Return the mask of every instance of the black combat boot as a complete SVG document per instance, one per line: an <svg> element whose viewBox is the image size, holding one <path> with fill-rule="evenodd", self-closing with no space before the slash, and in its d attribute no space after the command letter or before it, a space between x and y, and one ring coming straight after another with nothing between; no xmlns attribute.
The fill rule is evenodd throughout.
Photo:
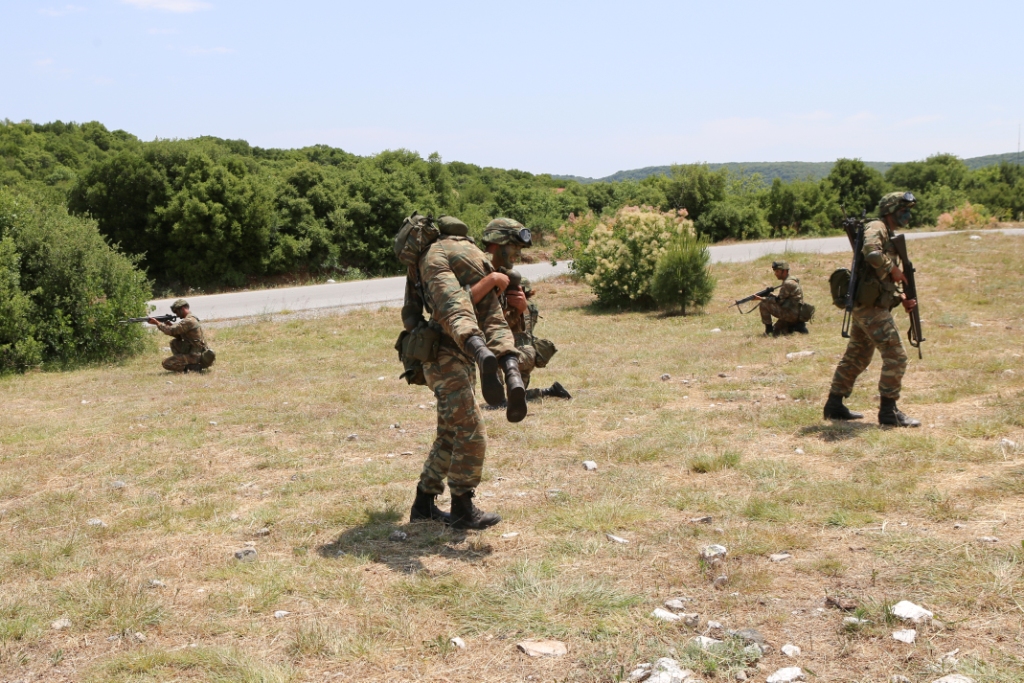
<svg viewBox="0 0 1024 683"><path fill-rule="evenodd" d="M198 373L203 372L205 368L200 364L188 364L183 372L187 373L191 372Z"/></svg>
<svg viewBox="0 0 1024 683"><path fill-rule="evenodd" d="M833 393L830 394L823 411L824 419L835 420L848 420L863 419L863 414L851 411L843 404L843 395Z"/></svg>
<svg viewBox="0 0 1024 683"><path fill-rule="evenodd" d="M466 529L481 530L496 525L501 521L501 517L495 513L488 513L476 508L473 502L474 492L470 491L460 495L452 495L451 514L451 526L455 529Z"/></svg>
<svg viewBox="0 0 1024 683"><path fill-rule="evenodd" d="M567 399L571 399L572 397L570 393L566 391L560 383L556 381L548 388L541 390L541 396Z"/></svg>
<svg viewBox="0 0 1024 683"><path fill-rule="evenodd" d="M451 515L442 511L436 507L435 502L436 494L430 494L423 491L417 485L416 497L411 509L410 522L425 521L430 520L439 521L447 525L451 524Z"/></svg>
<svg viewBox="0 0 1024 683"><path fill-rule="evenodd" d="M809 331L807 327L805 322L799 322L794 325L792 329L796 332L802 334L809 334Z"/></svg>
<svg viewBox="0 0 1024 683"><path fill-rule="evenodd" d="M474 357L480 372L482 394L486 402L492 406L499 406L505 402L505 392L498 376L498 361L492 352L488 349L484 340L481 336L470 336L465 343L465 350Z"/></svg>
<svg viewBox="0 0 1024 683"><path fill-rule="evenodd" d="M518 358L515 354L507 354L500 359L500 363L505 373L505 384L508 394L506 416L508 421L515 423L523 420L527 416L526 388L519 369Z"/></svg>
<svg viewBox="0 0 1024 683"><path fill-rule="evenodd" d="M878 415L878 421L880 425L886 425L902 427L919 427L921 423L918 420L910 418L904 414L897 408L895 399L887 398L881 398L880 409Z"/></svg>
<svg viewBox="0 0 1024 683"><path fill-rule="evenodd" d="M772 324L766 323L765 324L765 335L768 336L772 336L774 333L774 329Z"/></svg>

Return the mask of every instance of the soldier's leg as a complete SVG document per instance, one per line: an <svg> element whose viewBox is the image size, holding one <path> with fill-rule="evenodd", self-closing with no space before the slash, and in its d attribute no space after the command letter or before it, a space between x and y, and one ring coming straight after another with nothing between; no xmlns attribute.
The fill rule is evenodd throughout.
<svg viewBox="0 0 1024 683"><path fill-rule="evenodd" d="M878 387L880 396L887 399L898 400L900 395L902 380L906 370L908 358L902 344L900 333L890 312L882 310L866 323L866 328L876 346L879 350L883 363Z"/></svg>
<svg viewBox="0 0 1024 683"><path fill-rule="evenodd" d="M163 368L169 371L180 373L185 372L191 362L189 356L176 354L165 359L162 363Z"/></svg>
<svg viewBox="0 0 1024 683"><path fill-rule="evenodd" d="M771 304L776 303L769 299L765 299L760 302L758 307L762 323L766 325L772 325L774 321L773 322L772 308Z"/></svg>
<svg viewBox="0 0 1024 683"><path fill-rule="evenodd" d="M850 339L846 350L835 371L829 393L848 398L852 392L856 379L869 365L873 357L875 346L870 335L863 327L859 319L854 315Z"/></svg>

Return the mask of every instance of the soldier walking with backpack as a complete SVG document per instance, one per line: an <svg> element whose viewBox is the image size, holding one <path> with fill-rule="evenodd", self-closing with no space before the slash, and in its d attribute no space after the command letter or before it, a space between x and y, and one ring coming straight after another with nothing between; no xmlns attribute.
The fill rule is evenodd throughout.
<svg viewBox="0 0 1024 683"><path fill-rule="evenodd" d="M481 511L473 503L474 492L480 482L486 451L486 434L474 392L476 373L479 368L485 400L492 405L507 402L506 418L513 423L526 418L525 388L520 372L514 337L505 320L496 292L507 286L508 277L494 271L486 254L467 236L468 228L461 220L445 216L436 221L414 214L403 226L395 241L395 254L408 266L406 300L401 313L405 330L397 345L422 362L422 381L435 393L437 410L437 434L423 468L409 520L438 520L458 529L485 529L502 521L498 514ZM444 513L435 506L435 497L443 492L446 478L451 494L451 513ZM432 317L428 324L422 314L424 306ZM500 366L504 374L504 387L496 374Z"/></svg>
<svg viewBox="0 0 1024 683"><path fill-rule="evenodd" d="M851 395L857 377L869 366L877 347L883 362L878 388L880 397L879 424L903 427L919 427L920 422L905 415L897 407L908 359L891 311L901 304L908 313L916 307L917 301L905 297L897 286L907 280L900 267L900 260L892 241L896 228L907 226L916 200L911 193L893 192L885 195L879 202L879 218L864 225L863 264L859 269L849 342L845 353L835 371L828 399L823 409L824 419L852 420L863 418L862 414L850 411L842 402Z"/></svg>

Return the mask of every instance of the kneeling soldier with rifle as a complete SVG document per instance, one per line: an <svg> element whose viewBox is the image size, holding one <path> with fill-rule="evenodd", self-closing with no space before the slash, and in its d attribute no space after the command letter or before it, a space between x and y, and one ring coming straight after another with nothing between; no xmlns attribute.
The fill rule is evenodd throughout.
<svg viewBox="0 0 1024 683"><path fill-rule="evenodd" d="M147 319L148 323L156 326L162 333L175 338L169 343L173 355L162 362L162 366L169 371L181 373L202 371L212 365L215 359L213 351L208 347L198 318L191 314L188 302L183 299L178 299L170 307L175 316L181 319L177 322L171 323L163 321L163 315L159 318L151 317Z"/></svg>
<svg viewBox="0 0 1024 683"><path fill-rule="evenodd" d="M789 264L785 261L774 261L771 266L776 278L782 281L777 294L770 294L766 296L754 295L755 299L760 302L759 307L761 318L765 326L765 335L790 334L794 332L805 334L809 333L805 322L800 319L801 307L803 300L802 290L798 279L789 277ZM779 319L773 326L773 318Z"/></svg>
<svg viewBox="0 0 1024 683"><path fill-rule="evenodd" d="M892 192L884 196L879 203L879 218L863 226L863 247L854 256L855 290L852 294L852 323L848 346L834 374L828 399L823 412L825 419L849 420L863 418L862 414L850 411L842 402L851 395L855 381L871 362L875 349L879 350L883 363L878 387L880 396L879 424L903 427L919 427L920 422L903 414L896 406L908 360L891 311L901 303L915 323L911 329L911 344L918 347L921 340L916 298L907 297L905 292L916 295L899 263L913 275L905 256L900 256L902 237L895 237L895 228L907 226L916 199L910 192ZM904 282L903 291L897 286Z"/></svg>

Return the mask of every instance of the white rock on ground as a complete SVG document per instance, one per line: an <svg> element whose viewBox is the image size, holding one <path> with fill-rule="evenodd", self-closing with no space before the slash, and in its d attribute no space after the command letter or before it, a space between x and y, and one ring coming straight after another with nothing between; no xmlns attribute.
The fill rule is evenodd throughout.
<svg viewBox="0 0 1024 683"><path fill-rule="evenodd" d="M93 518L88 520L87 521L87 525L96 527L105 528L107 527L107 524L102 520L98 518Z"/></svg>
<svg viewBox="0 0 1024 683"><path fill-rule="evenodd" d="M717 588L721 588L728 584L729 577L725 575L721 575L716 577L713 582L713 586Z"/></svg>
<svg viewBox="0 0 1024 683"><path fill-rule="evenodd" d="M454 637L450 639L451 645L458 649L466 649L467 646L464 640L460 637Z"/></svg>
<svg viewBox="0 0 1024 683"><path fill-rule="evenodd" d="M596 461L589 461L589 460L582 463L583 466L586 471L595 471L598 469Z"/></svg>
<svg viewBox="0 0 1024 683"><path fill-rule="evenodd" d="M707 650L710 648L723 644L723 641L705 636L697 636L690 641L690 643L695 644L703 650Z"/></svg>
<svg viewBox="0 0 1024 683"><path fill-rule="evenodd" d="M694 518L692 518L688 521L692 524L711 524L713 520L713 516L707 515L709 516L705 516Z"/></svg>
<svg viewBox="0 0 1024 683"><path fill-rule="evenodd" d="M872 623L868 620L858 618L853 616L843 618L843 624L853 626L864 626Z"/></svg>
<svg viewBox="0 0 1024 683"><path fill-rule="evenodd" d="M683 599L676 598L667 600L663 603L665 607L676 612L682 611L686 609L685 601Z"/></svg>
<svg viewBox="0 0 1024 683"><path fill-rule="evenodd" d="M892 639L908 644L913 644L916 639L916 630L909 629L892 632Z"/></svg>
<svg viewBox="0 0 1024 683"><path fill-rule="evenodd" d="M910 679L905 676L897 674L895 674L889 677L889 683L913 683Z"/></svg>
<svg viewBox="0 0 1024 683"><path fill-rule="evenodd" d="M769 560L772 562L782 562L791 559L793 555L783 552L785 553L776 553L769 556Z"/></svg>
<svg viewBox="0 0 1024 683"><path fill-rule="evenodd" d="M615 543L622 544L629 544L629 540L606 532L606 538L611 541Z"/></svg>
<svg viewBox="0 0 1024 683"><path fill-rule="evenodd" d="M972 322L970 322L970 327L974 328L978 328L983 327L983 325L978 323Z"/></svg>
<svg viewBox="0 0 1024 683"><path fill-rule="evenodd" d="M972 235L968 238L971 240L981 240L981 236L977 235Z"/></svg>
<svg viewBox="0 0 1024 683"><path fill-rule="evenodd" d="M407 532L400 530L395 530L390 534L389 538L391 541L400 542L407 540L408 536Z"/></svg>
<svg viewBox="0 0 1024 683"><path fill-rule="evenodd" d="M681 621L682 617L664 609L660 608L657 608L652 611L651 616L664 621L671 622L676 622Z"/></svg>
<svg viewBox="0 0 1024 683"><path fill-rule="evenodd" d="M559 641L551 640L536 641L531 640L518 643L516 648L531 657L560 656L567 654L567 648L565 644Z"/></svg>
<svg viewBox="0 0 1024 683"><path fill-rule="evenodd" d="M157 579L151 579L148 583L150 588L162 588L166 587L166 583L161 580Z"/></svg>
<svg viewBox="0 0 1024 683"><path fill-rule="evenodd" d="M685 683L688 681L696 681L694 672L688 669L681 669L679 665L675 660L668 658L661 658L655 663L650 676L647 680L650 683Z"/></svg>
<svg viewBox="0 0 1024 683"><path fill-rule="evenodd" d="M793 352L785 354L788 360L794 360L809 357L815 355L816 352L812 350L805 350L803 351Z"/></svg>
<svg viewBox="0 0 1024 683"><path fill-rule="evenodd" d="M281 619L291 614L288 610L276 610L273 616L277 619Z"/></svg>
<svg viewBox="0 0 1024 683"><path fill-rule="evenodd" d="M349 435L346 438L347 441L357 441L359 437L357 436L359 435L354 433Z"/></svg>
<svg viewBox="0 0 1024 683"><path fill-rule="evenodd" d="M720 622L712 620L708 620L707 625L708 629L715 630L722 630L724 627Z"/></svg>
<svg viewBox="0 0 1024 683"><path fill-rule="evenodd" d="M512 539L518 536L520 532L510 532L501 535L502 540L503 539Z"/></svg>
<svg viewBox="0 0 1024 683"><path fill-rule="evenodd" d="M795 658L801 654L801 648L795 645L791 644L787 644L781 647L781 651L788 657Z"/></svg>
<svg viewBox="0 0 1024 683"><path fill-rule="evenodd" d="M802 455L806 453L805 452L802 448L797 447L796 449L795 447L795 453L798 454Z"/></svg>
<svg viewBox="0 0 1024 683"><path fill-rule="evenodd" d="M684 613L679 616L681 616L685 625L691 628L696 628L699 624L700 619L700 615L696 613Z"/></svg>
<svg viewBox="0 0 1024 683"><path fill-rule="evenodd" d="M934 616L932 612L907 600L903 600L896 604L892 609L893 615L902 620L914 623L925 623L931 621Z"/></svg>
<svg viewBox="0 0 1024 683"><path fill-rule="evenodd" d="M998 543L999 539L996 537L986 536L982 536L977 540L984 543Z"/></svg>
<svg viewBox="0 0 1024 683"><path fill-rule="evenodd" d="M649 679L651 675L653 667L651 663L643 663L638 665L635 669L630 672L626 679L627 683L640 683Z"/></svg>
<svg viewBox="0 0 1024 683"><path fill-rule="evenodd" d="M718 558L723 560L726 556L728 551L726 547L718 544L713 544L704 547L701 551L701 557L706 560L710 560Z"/></svg>
<svg viewBox="0 0 1024 683"><path fill-rule="evenodd" d="M56 620L51 623L51 628L55 630L62 630L67 629L72 627L72 623L70 619L66 618L62 618L57 620Z"/></svg>
<svg viewBox="0 0 1024 683"><path fill-rule="evenodd" d="M254 562L257 558L257 552L255 548L251 547L246 547L234 553L235 559L241 562Z"/></svg>
<svg viewBox="0 0 1024 683"><path fill-rule="evenodd" d="M961 674L951 674L932 681L932 683L975 683L975 680Z"/></svg>
<svg viewBox="0 0 1024 683"><path fill-rule="evenodd" d="M713 333L720 333L722 329L718 328L714 328L710 331Z"/></svg>
<svg viewBox="0 0 1024 683"><path fill-rule="evenodd" d="M807 678L800 667L788 667L778 670L766 679L766 683L792 683L796 681L805 681Z"/></svg>
<svg viewBox="0 0 1024 683"><path fill-rule="evenodd" d="M1017 448L1017 443L1007 438L1003 438L1000 442L1000 447L1005 450L1013 450Z"/></svg>

